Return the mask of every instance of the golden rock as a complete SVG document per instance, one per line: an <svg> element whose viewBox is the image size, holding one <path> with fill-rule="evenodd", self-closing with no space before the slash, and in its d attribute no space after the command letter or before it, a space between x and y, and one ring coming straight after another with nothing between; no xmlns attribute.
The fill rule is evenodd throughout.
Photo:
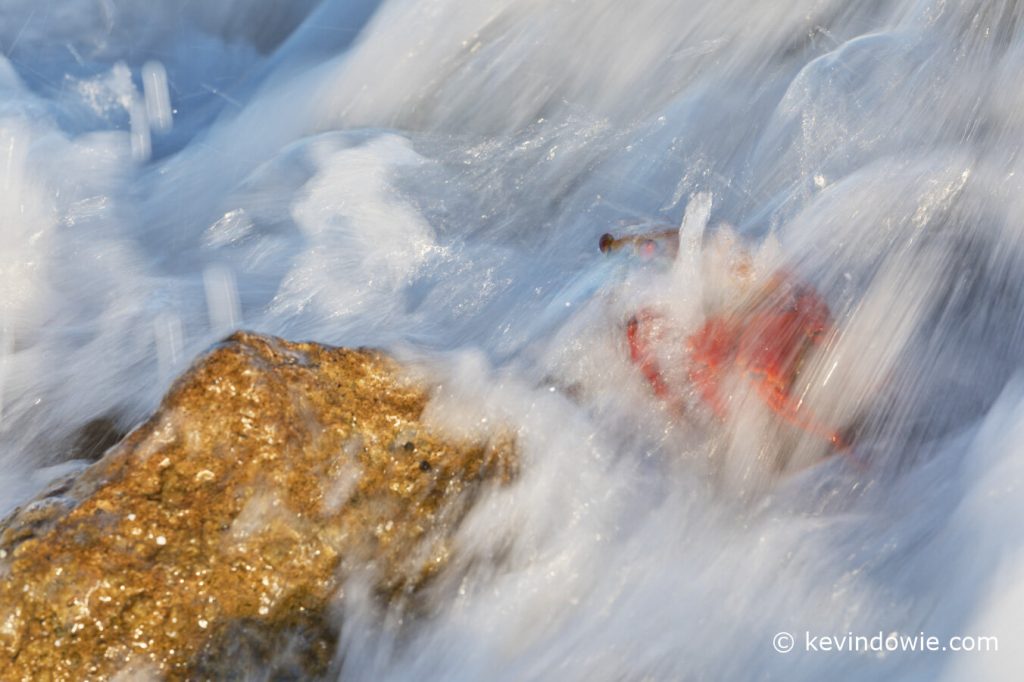
<svg viewBox="0 0 1024 682"><path fill-rule="evenodd" d="M108 679L120 673L138 672L169 680L220 678L244 657L258 665L279 666L285 675L304 676L325 672L333 657L343 580L357 573L368 579L385 604L406 598L447 563L452 534L483 483L507 481L514 466L514 450L508 437L495 436L488 442L456 442L419 422L430 393L428 387L405 376L399 364L380 353L288 341L239 332L211 350L175 383L156 413L85 471L58 483L0 524L0 680Z"/></svg>

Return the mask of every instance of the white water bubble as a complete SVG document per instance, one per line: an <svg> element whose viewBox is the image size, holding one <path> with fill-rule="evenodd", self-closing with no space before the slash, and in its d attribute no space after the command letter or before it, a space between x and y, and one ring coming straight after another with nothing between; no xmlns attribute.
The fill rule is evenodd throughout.
<svg viewBox="0 0 1024 682"><path fill-rule="evenodd" d="M231 270L224 266L216 265L206 268L203 275L209 321L212 332L219 337L225 336L237 328L241 318L241 313L237 288L235 278Z"/></svg>
<svg viewBox="0 0 1024 682"><path fill-rule="evenodd" d="M180 317L172 313L160 313L153 323L154 338L156 346L158 373L161 380L166 380L176 373L182 362L182 325Z"/></svg>
<svg viewBox="0 0 1024 682"><path fill-rule="evenodd" d="M165 132L171 129L173 123L167 72L162 63L151 60L142 66L142 78L146 111L151 129L156 132Z"/></svg>
<svg viewBox="0 0 1024 682"><path fill-rule="evenodd" d="M2 430L4 425L4 406L6 377L8 370L8 359L13 350L13 336L9 331L5 321L0 326L0 430Z"/></svg>
<svg viewBox="0 0 1024 682"><path fill-rule="evenodd" d="M132 158L137 162L142 163L149 160L152 152L151 129L145 100L137 96L132 99L129 112L130 137L132 154Z"/></svg>

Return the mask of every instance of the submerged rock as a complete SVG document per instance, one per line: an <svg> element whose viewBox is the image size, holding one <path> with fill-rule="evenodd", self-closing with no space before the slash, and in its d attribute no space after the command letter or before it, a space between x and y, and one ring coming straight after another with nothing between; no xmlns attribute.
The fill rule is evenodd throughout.
<svg viewBox="0 0 1024 682"><path fill-rule="evenodd" d="M277 666L286 678L323 673L333 654L342 580L359 572L386 603L410 594L445 565L452 533L484 480L508 480L514 453L507 436L484 443L453 442L418 421L428 398L427 387L405 377L397 363L374 351L338 349L239 332L213 349L174 385L157 412L85 472L60 482L0 525L0 678L15 680L107 678L124 671L148 672L167 679L221 678L239 673L243 659L260 666Z"/></svg>

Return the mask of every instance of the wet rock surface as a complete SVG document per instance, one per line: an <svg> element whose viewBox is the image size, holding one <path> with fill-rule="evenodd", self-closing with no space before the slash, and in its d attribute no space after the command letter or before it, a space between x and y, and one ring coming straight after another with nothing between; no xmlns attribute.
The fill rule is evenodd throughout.
<svg viewBox="0 0 1024 682"><path fill-rule="evenodd" d="M235 675L246 665L263 666L268 676L292 679L323 674L332 659L345 577L364 575L384 604L405 598L444 567L451 550L450 536L484 482L507 480L513 467L513 447L506 436L483 443L454 442L419 423L429 389L405 377L397 363L376 352L333 348L239 332L212 350L175 383L157 413L82 473L62 480L0 524L0 680L103 679L125 672L149 673L159 679L219 679Z"/></svg>

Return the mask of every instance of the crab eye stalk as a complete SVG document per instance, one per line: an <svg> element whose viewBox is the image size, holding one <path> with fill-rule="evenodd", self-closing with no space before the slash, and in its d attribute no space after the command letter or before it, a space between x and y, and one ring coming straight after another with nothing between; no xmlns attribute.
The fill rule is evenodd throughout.
<svg viewBox="0 0 1024 682"><path fill-rule="evenodd" d="M614 247L616 240L612 234L608 233L604 233L600 238L599 243L599 248L602 253L609 253Z"/></svg>

